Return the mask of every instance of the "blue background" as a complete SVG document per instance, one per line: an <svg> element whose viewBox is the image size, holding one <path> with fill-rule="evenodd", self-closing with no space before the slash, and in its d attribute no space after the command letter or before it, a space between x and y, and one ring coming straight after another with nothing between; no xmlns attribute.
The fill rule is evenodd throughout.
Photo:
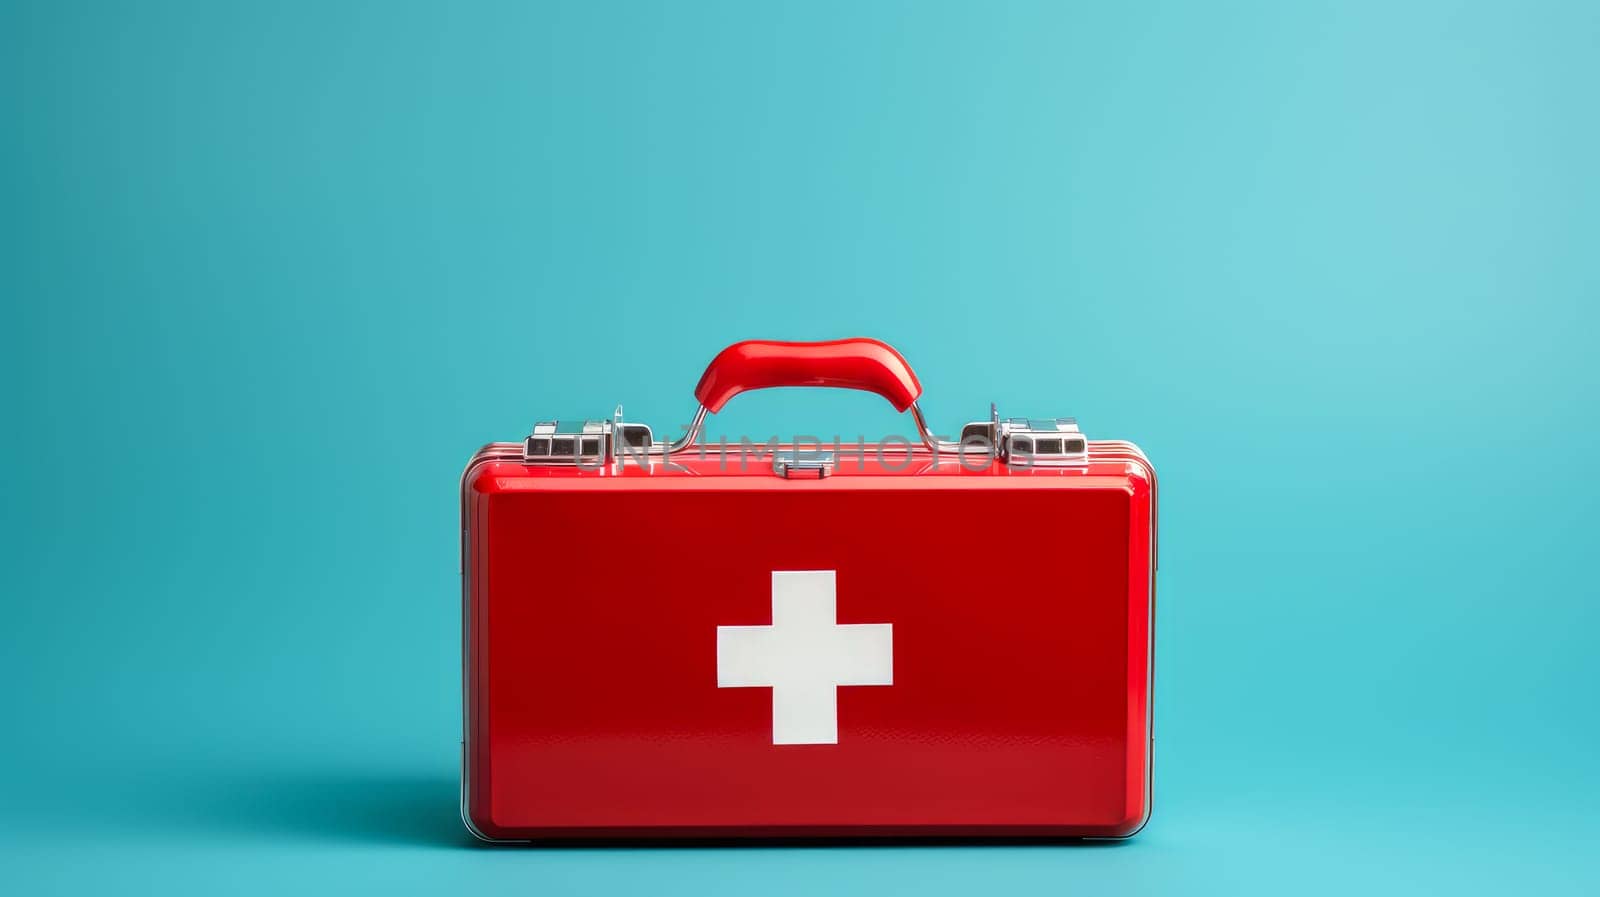
<svg viewBox="0 0 1600 897"><path fill-rule="evenodd" d="M13 892L820 893L1490 892L1519 887L1595 892L1597 818L1594 539L1600 216L1600 8L1591 3L695 4L150 3L5 5L0 25L5 497L0 867ZM505 851L471 846L456 820L458 708L457 474L479 443L520 437L537 417L605 414L621 400L632 417L673 429L689 416L693 381L714 350L741 337L816 339L861 334L893 341L920 371L932 420L945 431L987 412L1077 415L1090 435L1138 440L1164 475L1155 817L1123 846ZM727 434L907 432L908 425L872 395L782 391L740 398L717 422Z"/></svg>

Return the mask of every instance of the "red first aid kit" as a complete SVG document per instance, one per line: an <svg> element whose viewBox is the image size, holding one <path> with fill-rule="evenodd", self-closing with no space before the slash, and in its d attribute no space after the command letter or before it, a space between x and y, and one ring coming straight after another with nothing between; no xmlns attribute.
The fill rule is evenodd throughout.
<svg viewBox="0 0 1600 897"><path fill-rule="evenodd" d="M1071 419L1002 419L994 410L947 439L932 432L917 403L921 385L899 352L873 339L817 343L744 341L716 355L695 389L700 409L681 437L669 442L617 412L607 420L539 422L523 442L489 444L471 459L462 480L464 713L462 815L471 832L490 841L779 837L1126 837L1142 827L1150 811L1156 479L1143 453L1129 442L1088 440ZM871 390L913 416L922 444L899 437L865 445L701 444L704 421L740 392L781 385Z"/></svg>

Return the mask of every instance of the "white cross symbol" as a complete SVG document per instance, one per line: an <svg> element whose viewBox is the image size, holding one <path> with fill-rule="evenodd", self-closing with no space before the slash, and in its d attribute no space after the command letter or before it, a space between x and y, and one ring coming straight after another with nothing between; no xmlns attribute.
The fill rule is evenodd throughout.
<svg viewBox="0 0 1600 897"><path fill-rule="evenodd" d="M836 570L821 571L773 571L771 583L772 626L717 626L718 687L772 687L772 744L837 744L837 686L893 685L892 623L836 625Z"/></svg>

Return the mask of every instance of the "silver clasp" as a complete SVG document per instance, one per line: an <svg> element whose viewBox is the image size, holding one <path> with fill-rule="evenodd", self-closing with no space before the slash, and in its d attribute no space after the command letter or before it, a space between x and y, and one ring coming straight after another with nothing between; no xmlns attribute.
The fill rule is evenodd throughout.
<svg viewBox="0 0 1600 897"><path fill-rule="evenodd" d="M833 453L820 451L779 451L774 454L773 469L777 475L787 479L823 479L832 473L834 465Z"/></svg>

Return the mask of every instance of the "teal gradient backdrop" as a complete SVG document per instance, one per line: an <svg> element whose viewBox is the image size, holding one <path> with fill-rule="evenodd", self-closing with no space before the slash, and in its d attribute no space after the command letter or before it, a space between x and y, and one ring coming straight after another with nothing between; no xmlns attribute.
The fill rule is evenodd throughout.
<svg viewBox="0 0 1600 897"><path fill-rule="evenodd" d="M664 894L1492 892L1521 887L1595 893L1597 812L1594 541L1600 217L1600 8L1592 3L495 4L6 3L0 17L5 501L0 875L12 893L639 893ZM1089 433L1141 442L1164 475L1155 819L1124 846L527 851L474 849L455 819L458 712L457 474L479 443L521 436L537 416L604 414L616 403L662 428L687 419L695 377L716 349L741 337L816 339L861 334L891 340L919 370L934 423L948 430L988 410L1077 415ZM729 434L906 432L909 425L873 396L783 391L740 398L716 423Z"/></svg>

